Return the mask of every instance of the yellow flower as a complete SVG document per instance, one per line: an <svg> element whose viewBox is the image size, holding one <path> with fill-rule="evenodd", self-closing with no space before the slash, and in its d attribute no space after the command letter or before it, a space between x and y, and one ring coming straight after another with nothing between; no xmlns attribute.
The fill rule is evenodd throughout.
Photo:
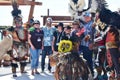
<svg viewBox="0 0 120 80"><path fill-rule="evenodd" d="M58 51L62 53L70 52L72 49L72 42L69 40L61 40L58 47Z"/></svg>

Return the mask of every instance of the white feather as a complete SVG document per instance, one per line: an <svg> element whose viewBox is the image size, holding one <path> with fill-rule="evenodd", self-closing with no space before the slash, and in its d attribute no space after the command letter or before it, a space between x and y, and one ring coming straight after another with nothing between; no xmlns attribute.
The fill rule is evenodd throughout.
<svg viewBox="0 0 120 80"><path fill-rule="evenodd" d="M98 4L96 0L92 0L91 7L89 11L93 13L97 13L96 12L98 5Z"/></svg>
<svg viewBox="0 0 120 80"><path fill-rule="evenodd" d="M82 11L85 6L85 1L83 0L78 0L77 4L76 4L71 0L70 0L70 4L74 11Z"/></svg>
<svg viewBox="0 0 120 80"><path fill-rule="evenodd" d="M78 11L82 11L85 6L85 0L78 0L77 4L76 4L71 0L70 1L70 3L68 5L69 11L73 18L76 18L78 15ZM72 9L71 10L71 8L72 8Z"/></svg>

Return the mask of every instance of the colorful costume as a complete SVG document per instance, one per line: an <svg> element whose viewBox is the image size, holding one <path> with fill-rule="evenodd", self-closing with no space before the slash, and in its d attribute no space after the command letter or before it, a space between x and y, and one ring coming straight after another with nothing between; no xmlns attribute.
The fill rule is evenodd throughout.
<svg viewBox="0 0 120 80"><path fill-rule="evenodd" d="M111 60L113 60L110 62L108 61L110 67L112 67L114 65L115 71L116 71L116 75L117 77L120 78L120 63L119 63L119 59L120 59L120 53L118 49L120 45L119 44L120 44L119 37L118 36L119 36L118 30L115 28L114 27L110 27L110 30L108 31L108 33L107 33L107 37L106 37L106 48L107 48L107 54L108 54L108 56L107 56L109 60L109 56L111 56ZM110 54L110 55L109 55Z"/></svg>
<svg viewBox="0 0 120 80"><path fill-rule="evenodd" d="M108 33L109 27L108 28L106 24L101 22L99 18L96 20L96 28L95 26L96 32L94 41L96 45L96 48L94 48L95 60L95 67L97 71L97 76L95 80L98 80L96 79L100 80L104 79L107 80L108 76L107 78L107 72L105 68L106 66L106 48L105 43L106 35L107 31ZM103 70L103 74L102 76L102 72Z"/></svg>
<svg viewBox="0 0 120 80"><path fill-rule="evenodd" d="M22 24L22 19L20 17L16 17L15 20L15 24L16 24L15 28L13 27L9 28L11 29L8 29L12 31L13 41L13 51L11 55L12 59L12 64L11 62L12 69L13 77L17 77L16 73L16 69L18 66L17 62L20 62L20 69L21 73L25 73L24 69L25 69L27 57L28 51L27 36L27 30L23 28L25 27L19 26L17 26Z"/></svg>
<svg viewBox="0 0 120 80"><path fill-rule="evenodd" d="M50 61L53 62L52 65L56 60L57 65L56 66L55 76L56 80L92 80L92 78L90 70L87 65L83 59L79 57L78 53L77 53L73 51L72 50L72 42L69 40L61 40L58 47L58 52L57 54L53 54L53 56L51 56Z"/></svg>

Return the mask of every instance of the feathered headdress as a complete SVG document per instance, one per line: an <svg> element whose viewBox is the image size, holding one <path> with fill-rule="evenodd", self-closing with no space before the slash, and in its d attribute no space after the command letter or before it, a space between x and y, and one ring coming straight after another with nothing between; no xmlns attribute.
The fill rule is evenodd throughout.
<svg viewBox="0 0 120 80"><path fill-rule="evenodd" d="M119 30L120 28L120 14L116 13L118 12L113 12L106 7L108 6L105 0L96 0L98 5L97 11L98 9L100 21L105 23L106 24L111 25L118 28Z"/></svg>
<svg viewBox="0 0 120 80"><path fill-rule="evenodd" d="M22 10L18 9L18 5L16 0L12 0L12 6L13 8L12 12L11 12L13 17L16 17L21 16L21 11Z"/></svg>
<svg viewBox="0 0 120 80"><path fill-rule="evenodd" d="M84 9L85 5L85 0L70 0L69 7L69 12L71 13L73 17L78 17L79 16L79 19L82 18L83 15L79 15L77 14L81 13L81 14L86 11L88 11L92 13L100 12L99 13L99 15L100 21L105 23L105 24L114 26L118 28L119 30L120 28L120 14L119 14L115 12L113 12L107 8L108 6L106 1L104 0L88 0L88 8L86 9Z"/></svg>
<svg viewBox="0 0 120 80"><path fill-rule="evenodd" d="M68 5L69 11L72 17L75 18L78 16L78 12L81 12L85 6L85 1L83 0L70 0L70 3Z"/></svg>
<svg viewBox="0 0 120 80"><path fill-rule="evenodd" d="M120 15L118 13L114 12L111 11L105 8L103 8L100 12L100 13L99 17L101 21L107 24L117 27L119 30L120 28Z"/></svg>

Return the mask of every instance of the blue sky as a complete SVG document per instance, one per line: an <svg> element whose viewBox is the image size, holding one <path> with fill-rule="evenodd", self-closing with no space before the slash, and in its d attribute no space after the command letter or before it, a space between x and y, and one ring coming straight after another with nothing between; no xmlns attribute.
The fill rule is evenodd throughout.
<svg viewBox="0 0 120 80"><path fill-rule="evenodd" d="M50 11L50 15L70 15L68 11L68 6L69 0L37 0L35 1L39 1L43 3L43 5L41 6L35 6L34 15L33 15L35 19L37 19L41 21L42 24L42 20L41 15L47 15L47 9L51 10ZM12 8L11 6L0 6L0 25L12 25L12 18L11 14ZM119 7L120 9L120 0L107 0L109 7L112 11L118 10ZM30 6L22 6L18 7L22 10L23 21L24 23L27 22L28 18L28 17Z"/></svg>

